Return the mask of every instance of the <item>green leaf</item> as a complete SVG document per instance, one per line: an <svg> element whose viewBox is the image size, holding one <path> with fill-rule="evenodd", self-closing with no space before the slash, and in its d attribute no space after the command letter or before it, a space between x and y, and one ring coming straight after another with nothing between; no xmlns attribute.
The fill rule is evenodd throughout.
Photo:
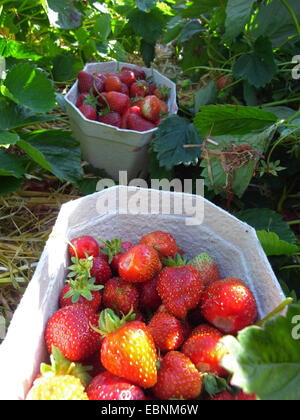
<svg viewBox="0 0 300 420"><path fill-rule="evenodd" d="M199 18L201 14L206 13L212 13L213 9L216 7L220 7L220 2L221 4L220 0L191 0L186 3L186 7L183 9L182 14L184 17L191 18ZM226 7L226 2L224 2L221 6L222 7Z"/></svg>
<svg viewBox="0 0 300 420"><path fill-rule="evenodd" d="M28 63L22 63L14 66L8 73L4 83L14 101L20 105L27 107L33 111L41 113L51 111L55 105L55 90L53 85L44 72Z"/></svg>
<svg viewBox="0 0 300 420"><path fill-rule="evenodd" d="M275 62L272 46L268 37L259 37L254 46L254 51L249 54L245 54L239 57L233 68L234 75L238 78L242 78L247 81L249 84L259 88L263 87L270 83L274 76L277 72L278 68Z"/></svg>
<svg viewBox="0 0 300 420"><path fill-rule="evenodd" d="M135 0L136 5L139 9L143 11L147 11L154 8L157 2L157 0Z"/></svg>
<svg viewBox="0 0 300 420"><path fill-rule="evenodd" d="M236 215L239 219L247 223L259 231L264 230L268 232L273 232L277 234L281 240L294 244L296 243L296 237L294 233L291 229L287 222L283 220L282 216L275 211L267 208L255 208L253 209L249 209L238 212Z"/></svg>
<svg viewBox="0 0 300 420"><path fill-rule="evenodd" d="M195 128L189 121L176 115L172 115L164 119L160 124L153 140L153 149L157 154L160 166L164 167L170 170L175 166L182 164L189 165L197 163L201 150L201 145L202 141ZM199 145L199 147L184 148L184 145Z"/></svg>
<svg viewBox="0 0 300 420"><path fill-rule="evenodd" d="M8 57L12 57L16 59L23 59L38 60L42 58L43 57L39 54L27 43L11 40L8 41L3 38L1 39L0 40L0 56L7 58Z"/></svg>
<svg viewBox="0 0 300 420"><path fill-rule="evenodd" d="M21 187L23 182L23 178L18 178L7 176L0 176L0 196L4 196L10 194L15 191L19 190Z"/></svg>
<svg viewBox="0 0 300 420"><path fill-rule="evenodd" d="M195 35L196 35L202 32L205 32L206 30L199 22L197 19L192 19L185 24L182 30L177 42L179 43L183 43L187 41Z"/></svg>
<svg viewBox="0 0 300 420"><path fill-rule="evenodd" d="M208 85L203 88L199 90L195 93L195 106L194 104L195 109L195 113L198 113L201 107L205 105L213 104L216 100L217 96L217 87L215 82L211 81Z"/></svg>
<svg viewBox="0 0 300 420"><path fill-rule="evenodd" d="M148 12L144 12L138 9L133 9L128 15L130 25L134 33L142 37L147 43L151 44L155 44L158 39L162 33L163 27L161 22L153 11Z"/></svg>
<svg viewBox="0 0 300 420"><path fill-rule="evenodd" d="M239 333L237 339L231 336L226 336L222 340L228 350L229 354L223 359L222 363L223 367L233 374L231 384L241 388L248 394L255 393L260 400L300 400L300 363L299 340L293 337L293 332L296 325L292 322L295 316L300 316L300 306L291 305L288 312L287 317L279 316L268 321L265 325L263 329L253 326L245 329Z"/></svg>
<svg viewBox="0 0 300 420"><path fill-rule="evenodd" d="M232 391L225 378L221 378L212 374L204 374L203 376L202 374L203 384L203 390L208 393L210 397L214 397L215 395L225 391L229 391L230 392Z"/></svg>
<svg viewBox="0 0 300 420"><path fill-rule="evenodd" d="M103 41L107 40L108 37L111 31L111 18L110 14L102 14L96 18L96 21L94 25L94 31L95 35L99 38L99 40Z"/></svg>
<svg viewBox="0 0 300 420"><path fill-rule="evenodd" d="M149 67L153 61L155 57L155 46L146 42L143 39L141 42L141 52L144 62L148 68Z"/></svg>
<svg viewBox="0 0 300 420"><path fill-rule="evenodd" d="M52 26L62 29L70 30L71 29L75 29L81 26L82 20L82 13L74 6L73 6L71 2L67 0L48 0L44 2L46 12L48 16L49 21Z"/></svg>
<svg viewBox="0 0 300 420"><path fill-rule="evenodd" d="M17 144L37 163L45 169L51 172L60 179L68 181L75 184L82 179L82 169L80 165L80 158L81 154L78 142L73 139L70 132L59 130L43 130L30 133L23 137Z"/></svg>
<svg viewBox="0 0 300 420"><path fill-rule="evenodd" d="M3 145L14 145L19 140L19 136L18 134L9 132L4 130L0 130L0 147Z"/></svg>
<svg viewBox="0 0 300 420"><path fill-rule="evenodd" d="M227 14L225 25L226 31L225 29L224 39L227 41L231 41L235 39L244 29L247 23L249 22L252 9L254 4L257 0L228 0L226 11L226 16Z"/></svg>
<svg viewBox="0 0 300 420"><path fill-rule="evenodd" d="M273 232L268 232L264 230L260 230L262 231L257 231L257 235L267 256L278 256L285 255L290 257L300 251L300 248L285 241L281 240L277 234Z"/></svg>
<svg viewBox="0 0 300 420"><path fill-rule="evenodd" d="M20 159L18 156L11 154L0 148L0 176L12 176L17 178L21 178L24 175L25 171Z"/></svg>
<svg viewBox="0 0 300 420"><path fill-rule="evenodd" d="M277 117L270 112L267 112L254 107L249 107L226 105L208 105L200 108L200 112L196 116L194 120L194 124L202 136L213 135L213 136L230 134L243 135L255 130L263 129L277 122Z"/></svg>

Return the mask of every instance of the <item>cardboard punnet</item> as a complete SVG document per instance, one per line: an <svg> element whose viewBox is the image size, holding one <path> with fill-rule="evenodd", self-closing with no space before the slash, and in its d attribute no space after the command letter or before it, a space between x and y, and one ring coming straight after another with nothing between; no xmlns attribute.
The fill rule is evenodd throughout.
<svg viewBox="0 0 300 420"><path fill-rule="evenodd" d="M64 283L70 262L68 256L66 239L70 240L81 235L91 235L96 238L109 239L113 237L122 237L136 244L143 235L155 230L167 231L174 235L180 247L192 258L202 251L210 253L218 264L222 277L239 277L251 288L257 301L260 319L268 314L283 301L285 297L258 239L254 229L208 201L198 196L131 187L119 186L64 204L61 209L55 225L41 257L35 273L15 313L4 341L0 347L0 399L6 400L24 399L34 378L39 371L40 364L47 357L44 339L44 330L50 317L58 308L58 298ZM203 208L204 216L202 224L196 225L188 225L191 218L191 205L197 206L200 202ZM143 211L139 214L126 214L127 208L133 209L135 205L138 211L140 199L143 203ZM180 200L184 211L179 215L178 206Z"/></svg>
<svg viewBox="0 0 300 420"><path fill-rule="evenodd" d="M148 169L148 157L147 150L156 128L142 133L137 131L121 129L98 122L89 120L82 115L75 105L79 94L78 89L78 81L72 87L65 97L67 112L69 116L72 130L74 136L80 143L84 159L97 168L104 169L113 179L118 180L119 169L127 170L129 179L146 176ZM170 90L168 105L169 114L177 114L178 108L176 101L176 85L174 83L154 69L142 68L145 71L147 77L153 77L154 83L168 87ZM141 68L136 65L113 61L112 62L96 63L90 63L85 66L84 70L91 74L96 73L119 72L123 66L134 68Z"/></svg>

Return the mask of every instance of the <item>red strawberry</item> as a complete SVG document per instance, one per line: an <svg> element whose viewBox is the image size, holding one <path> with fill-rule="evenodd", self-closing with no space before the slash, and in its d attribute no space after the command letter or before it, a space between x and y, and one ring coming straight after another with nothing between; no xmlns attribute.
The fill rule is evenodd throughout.
<svg viewBox="0 0 300 420"><path fill-rule="evenodd" d="M45 336L46 343L49 353L51 354L52 345L59 349L68 360L73 361L83 361L94 353L100 346L100 338L96 331L90 325L97 326L98 315L91 309L85 305L77 303L73 305L61 308L51 316L46 327Z"/></svg>
<svg viewBox="0 0 300 420"><path fill-rule="evenodd" d="M146 309L155 310L160 306L162 302L160 297L158 294L156 289L157 285L157 276L152 279L148 281L138 284L140 298L139 296L140 306L143 310Z"/></svg>
<svg viewBox="0 0 300 420"><path fill-rule="evenodd" d="M111 75L107 77L105 81L105 88L106 92L114 91L116 92L120 92L122 87L122 83L118 76L112 75Z"/></svg>
<svg viewBox="0 0 300 420"><path fill-rule="evenodd" d="M87 393L89 400L145 400L145 394L141 388L133 384L127 380L114 375L109 372L103 372L96 376L90 383L87 389Z"/></svg>
<svg viewBox="0 0 300 420"><path fill-rule="evenodd" d="M230 77L226 75L220 75L222 76L218 77L216 81L217 87L219 90L223 89L228 86L233 82L233 79Z"/></svg>
<svg viewBox="0 0 300 420"><path fill-rule="evenodd" d="M121 73L123 73L125 71L132 71L134 74L136 79L138 80L145 79L146 75L144 71L140 69L124 66L123 68L122 66Z"/></svg>
<svg viewBox="0 0 300 420"><path fill-rule="evenodd" d="M111 111L114 111L119 113L122 114L128 110L128 109L131 105L130 98L126 95L122 93L113 91L107 92L106 97Z"/></svg>
<svg viewBox="0 0 300 420"><path fill-rule="evenodd" d="M128 69L127 71L126 69L120 72L119 77L122 83L126 84L129 87L136 81L134 72Z"/></svg>
<svg viewBox="0 0 300 420"><path fill-rule="evenodd" d="M182 353L177 351L171 351L166 354L161 363L161 368L158 372L157 378L157 382L153 389L154 395L162 400L177 399L191 400L196 398L200 395L202 388L202 380L199 372L189 358Z"/></svg>
<svg viewBox="0 0 300 420"><path fill-rule="evenodd" d="M132 309L135 314L138 309L139 299L139 294L137 289L134 285L124 281L124 280L119 277L116 277L109 280L105 285L103 295L103 304L105 308L109 308L113 309L116 313L121 314L126 314Z"/></svg>
<svg viewBox="0 0 300 420"><path fill-rule="evenodd" d="M148 328L152 336L157 347L160 351L165 352L178 349L183 343L185 338L183 325L179 320L172 315L167 313L160 312L160 313L155 314L148 325Z"/></svg>
<svg viewBox="0 0 300 420"><path fill-rule="evenodd" d="M154 95L150 96L150 95L144 98L141 102L141 112L143 117L153 122L154 122L160 117L161 111L161 101Z"/></svg>
<svg viewBox="0 0 300 420"><path fill-rule="evenodd" d="M132 243L127 241L123 241L120 239L113 238L111 241L105 241L100 238L100 239L104 244L105 245L101 248L103 253L108 256L108 261L112 268L117 274L118 272L119 266L119 262L123 254L124 254L135 246Z"/></svg>
<svg viewBox="0 0 300 420"><path fill-rule="evenodd" d="M82 362L83 366L89 367L89 374L93 377L94 377L105 371L106 371L101 362L100 352L101 350L101 343L100 344L100 348L94 353L89 357L83 361ZM101 342L101 337L100 336L100 340Z"/></svg>
<svg viewBox="0 0 300 420"><path fill-rule="evenodd" d="M133 98L143 98L149 94L149 83L144 80L140 80L138 81L133 83L130 88L130 96Z"/></svg>
<svg viewBox="0 0 300 420"><path fill-rule="evenodd" d="M140 244L144 244L153 247L157 251L161 258L167 258L169 257L174 258L175 254L179 252L179 249L173 236L169 233L161 231L156 231L143 236L140 241Z"/></svg>
<svg viewBox="0 0 300 420"><path fill-rule="evenodd" d="M253 324L257 317L258 313L256 301L252 293L240 279L234 278L229 278L227 279L217 281L210 285L204 292L201 303L202 307L202 313L206 320L224 333L229 334L235 334L242 329Z"/></svg>
<svg viewBox="0 0 300 420"><path fill-rule="evenodd" d="M97 96L104 91L105 87L105 83L106 79L105 76L95 73L93 75L93 89L92 91L94 96Z"/></svg>
<svg viewBox="0 0 300 420"><path fill-rule="evenodd" d="M121 91L120 92L128 96L129 96L129 90L128 86L124 83L122 83Z"/></svg>
<svg viewBox="0 0 300 420"><path fill-rule="evenodd" d="M157 370L156 365L157 355L155 345L152 337L144 323L139 321L132 321L132 312L122 319L118 318L111 309L105 309L100 315L98 332L105 337L102 344L101 351L101 361L104 367L110 372L115 375L126 379L143 388L150 388L155 385L157 378Z"/></svg>
<svg viewBox="0 0 300 420"><path fill-rule="evenodd" d="M112 111L107 113L106 113L98 117L98 121L102 123L120 128L121 128L122 118L120 114L116 112Z"/></svg>
<svg viewBox="0 0 300 420"><path fill-rule="evenodd" d="M245 393L241 390L237 395L235 398L236 401L257 401L257 398L255 394L247 394Z"/></svg>
<svg viewBox="0 0 300 420"><path fill-rule="evenodd" d="M190 261L189 264L190 265L194 267L201 273L204 283L205 287L206 287L212 284L212 283L221 279L219 270L215 262L212 257L205 253L201 253Z"/></svg>
<svg viewBox="0 0 300 420"><path fill-rule="evenodd" d="M163 116L167 114L168 114L168 107L166 103L167 102L165 102L161 100L160 102L161 108L160 115Z"/></svg>
<svg viewBox="0 0 300 420"><path fill-rule="evenodd" d="M69 253L71 257L75 257L76 255L74 248L76 249L78 258L81 259L85 259L86 255L95 257L99 255L99 247L98 243L93 237L89 236L80 236L82 237L75 238L71 241L71 245L69 245Z"/></svg>
<svg viewBox="0 0 300 420"><path fill-rule="evenodd" d="M203 324L194 329L189 337L184 344L182 350L183 353L190 358L200 372L204 373L209 372L219 376L225 376L229 374L221 367L220 363L223 357L227 354L227 350L220 341L224 334L209 325Z"/></svg>
<svg viewBox="0 0 300 420"><path fill-rule="evenodd" d="M127 129L128 127L128 117L130 113L133 113L139 115L141 114L141 111L140 107L139 107L135 105L135 106L130 107L124 114L123 113L121 126L123 129Z"/></svg>
<svg viewBox="0 0 300 420"><path fill-rule="evenodd" d="M59 307L63 307L78 303L84 304L91 308L95 313L100 308L101 302L101 296L98 290L92 290L90 291L91 297L90 301L89 299L88 299L82 294L79 288L78 293L79 294L78 299L74 300L74 296L76 296L76 294L74 294L74 289L73 289L71 284L66 284L63 289L59 297Z"/></svg>
<svg viewBox="0 0 300 420"><path fill-rule="evenodd" d="M94 257L93 261L93 265L90 272L91 276L95 278L95 284L98 285L102 285L106 283L112 276L112 272L110 267L108 263L108 257L106 262L106 258L103 258L103 256L98 256L100 257ZM103 253L104 257L106 257L105 255L104 255Z"/></svg>
<svg viewBox="0 0 300 420"><path fill-rule="evenodd" d="M137 245L122 256L119 262L119 273L122 278L126 281L134 283L141 283L150 280L154 277L161 271L162 265L157 252L153 248L146 245Z"/></svg>
<svg viewBox="0 0 300 420"><path fill-rule="evenodd" d="M90 88L91 90L93 86L94 77L93 75L88 73L85 71L80 71L78 74L78 88L80 93L89 92L90 92Z"/></svg>
<svg viewBox="0 0 300 420"><path fill-rule="evenodd" d="M165 86L160 86L155 89L153 94L158 98L163 101L166 102L168 99L170 92L170 88L169 88Z"/></svg>
<svg viewBox="0 0 300 420"><path fill-rule="evenodd" d="M180 319L184 319L186 316L188 311L196 307L200 301L204 286L201 274L194 268L185 265L180 267L165 267L158 276L157 289L159 295L168 312Z"/></svg>
<svg viewBox="0 0 300 420"><path fill-rule="evenodd" d="M88 97L90 96L89 93L85 92L86 93L81 93L78 97L78 98L76 102L76 107L79 108L81 107L79 106L82 106L87 98Z"/></svg>
<svg viewBox="0 0 300 420"><path fill-rule="evenodd" d="M250 394L252 395L246 394L242 391L241 391L234 397L230 392L226 391L225 391L218 394L211 398L206 399L208 400L219 401L234 401L249 400L256 401L257 399L255 394Z"/></svg>
<svg viewBox="0 0 300 420"><path fill-rule="evenodd" d="M157 127L154 124L140 116L136 114L132 113L131 112L128 116L127 121L128 128L135 131L142 132L148 131L153 129Z"/></svg>
<svg viewBox="0 0 300 420"><path fill-rule="evenodd" d="M109 104L107 98L107 92L102 92L97 98L97 105L102 109L109 109Z"/></svg>
<svg viewBox="0 0 300 420"><path fill-rule="evenodd" d="M96 121L97 119L97 113L95 108L91 105L87 104L83 104L78 108L80 111L85 117L86 118L90 120Z"/></svg>

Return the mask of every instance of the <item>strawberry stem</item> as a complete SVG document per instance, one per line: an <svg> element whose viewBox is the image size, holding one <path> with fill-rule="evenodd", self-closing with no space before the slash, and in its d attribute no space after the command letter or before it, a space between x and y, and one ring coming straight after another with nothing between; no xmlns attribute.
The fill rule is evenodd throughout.
<svg viewBox="0 0 300 420"><path fill-rule="evenodd" d="M256 326L262 327L266 322L278 314L282 311L289 305L293 302L293 298L288 298L277 307L268 315L256 324Z"/></svg>

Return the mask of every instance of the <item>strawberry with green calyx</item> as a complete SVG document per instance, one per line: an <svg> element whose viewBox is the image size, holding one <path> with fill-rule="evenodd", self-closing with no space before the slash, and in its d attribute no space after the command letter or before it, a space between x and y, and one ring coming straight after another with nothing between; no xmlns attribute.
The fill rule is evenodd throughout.
<svg viewBox="0 0 300 420"><path fill-rule="evenodd" d="M99 320L99 328L92 328L106 338L102 341L101 354L101 361L104 367L110 372L115 375L126 379L143 388L150 388L155 385L157 378L157 370L156 365L157 355L154 341L147 327L143 322L134 320L135 316L131 310L128 314L121 319L110 309L106 309L101 312Z"/></svg>
<svg viewBox="0 0 300 420"><path fill-rule="evenodd" d="M72 239L70 243L69 244L69 249L68 247L69 254L72 258L77 256L80 260L86 258L86 255L95 257L99 255L99 246L97 242L93 237L85 235L86 236L82 236Z"/></svg>
<svg viewBox="0 0 300 420"><path fill-rule="evenodd" d="M171 89L165 86L158 86L154 91L153 95L154 94L158 98L163 101L167 101L169 97Z"/></svg>
<svg viewBox="0 0 300 420"><path fill-rule="evenodd" d="M143 80L138 80L131 85L130 90L130 94L131 98L142 98L146 97L149 93L149 85L147 81Z"/></svg>
<svg viewBox="0 0 300 420"><path fill-rule="evenodd" d="M99 238L99 240L105 245L100 249L103 254L108 256L108 261L111 266L115 272L118 272L119 261L122 255L124 254L132 248L135 246L131 242L123 241L120 239L114 238L109 241L104 241L103 239Z"/></svg>
<svg viewBox="0 0 300 420"><path fill-rule="evenodd" d="M54 346L52 346L52 353L50 357L51 365L42 363L40 369L40 373L34 382L27 396L26 400L89 400L84 390L93 378L87 373L91 368L77 363L71 362L64 357L61 351Z"/></svg>
<svg viewBox="0 0 300 420"><path fill-rule="evenodd" d="M103 304L105 308L109 308L113 309L116 313L121 314L128 313L132 308L135 313L137 312L139 303L139 293L137 289L134 284L129 283L120 278L121 277L116 277L109 280L105 285L103 293Z"/></svg>
<svg viewBox="0 0 300 420"><path fill-rule="evenodd" d="M139 244L144 244L153 247L157 251L161 258L166 258L170 257L174 258L179 251L175 238L171 234L167 232L159 231L154 231L142 237Z"/></svg>
<svg viewBox="0 0 300 420"><path fill-rule="evenodd" d="M211 256L206 253L202 253L192 259L188 264L194 267L201 273L205 287L209 286L211 284L216 281L221 279L219 270L217 265Z"/></svg>

